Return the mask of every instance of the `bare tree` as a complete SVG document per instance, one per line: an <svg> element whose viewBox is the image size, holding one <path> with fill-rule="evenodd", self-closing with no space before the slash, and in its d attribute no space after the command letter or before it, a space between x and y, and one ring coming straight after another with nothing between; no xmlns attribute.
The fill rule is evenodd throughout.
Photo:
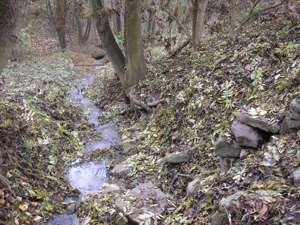
<svg viewBox="0 0 300 225"><path fill-rule="evenodd" d="M125 68L126 66L125 57L117 43L110 26L109 23L109 18L104 8L104 6L101 0L91 0L91 2L93 10L93 16L96 22L97 31L102 43L104 48L106 51L112 62L113 67L118 77L122 84L123 88L125 88Z"/></svg>
<svg viewBox="0 0 300 225"><path fill-rule="evenodd" d="M127 64L127 68L126 79L125 83L127 88L129 88L136 84L140 80L144 79L146 71L146 68L143 48L143 44L141 28L141 7L140 0L126 0L125 24L125 36L126 42Z"/></svg>
<svg viewBox="0 0 300 225"><path fill-rule="evenodd" d="M51 21L54 25L58 36L58 40L61 48L64 49L67 47L66 38L66 26L67 6L67 0L55 0L54 7L51 0L47 0L47 6L49 14Z"/></svg>
<svg viewBox="0 0 300 225"><path fill-rule="evenodd" d="M205 18L207 6L208 4L208 0L193 0L192 19L192 39L193 47L196 48L200 45L201 39L203 34L205 22Z"/></svg>

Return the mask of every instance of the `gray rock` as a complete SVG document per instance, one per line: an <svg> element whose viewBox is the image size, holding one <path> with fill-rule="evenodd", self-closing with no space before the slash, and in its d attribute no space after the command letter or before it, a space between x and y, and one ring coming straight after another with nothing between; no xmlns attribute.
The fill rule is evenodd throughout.
<svg viewBox="0 0 300 225"><path fill-rule="evenodd" d="M273 133L277 133L281 130L280 129L279 121L268 119L264 117L260 116L253 116L246 112L246 111L242 111L236 114L236 119L240 121L242 123L252 127L257 128L266 132Z"/></svg>
<svg viewBox="0 0 300 225"><path fill-rule="evenodd" d="M106 53L105 51L99 48L97 48L92 52L91 56L93 56L91 57L97 60L101 59L105 57Z"/></svg>
<svg viewBox="0 0 300 225"><path fill-rule="evenodd" d="M121 177L128 177L132 171L133 169L133 165L130 163L125 161L120 163L116 165L115 165L111 172L114 176Z"/></svg>
<svg viewBox="0 0 300 225"><path fill-rule="evenodd" d="M225 211L226 210L217 210L211 217L211 221L210 221L211 223L209 224L214 225L227 225L229 224L228 217Z"/></svg>
<svg viewBox="0 0 300 225"><path fill-rule="evenodd" d="M215 151L218 156L224 158L239 158L240 156L241 149L240 146L229 137L225 135L220 135L215 145Z"/></svg>
<svg viewBox="0 0 300 225"><path fill-rule="evenodd" d="M300 129L300 120L296 120L291 118L291 114L288 114L284 119L281 126L281 133L286 133L292 130L296 130Z"/></svg>
<svg viewBox="0 0 300 225"><path fill-rule="evenodd" d="M226 197L222 198L220 202L220 206L227 208L229 208L234 204L238 204L239 198L246 193L243 193L245 192L240 191L236 192L236 193Z"/></svg>
<svg viewBox="0 0 300 225"><path fill-rule="evenodd" d="M50 225L79 225L79 220L76 215L54 215L52 219L46 224Z"/></svg>
<svg viewBox="0 0 300 225"><path fill-rule="evenodd" d="M300 113L300 98L295 98L295 100L294 98L290 104L290 108L289 106L290 110L291 110L295 112Z"/></svg>
<svg viewBox="0 0 300 225"><path fill-rule="evenodd" d="M151 222L151 218L157 217L166 210L169 205L168 200L168 196L164 193L156 186L151 182L146 182L148 183L143 183L139 185L133 189L128 191L126 195L116 201L116 205L122 213L135 223L139 224L141 223L145 223L146 221Z"/></svg>
<svg viewBox="0 0 300 225"><path fill-rule="evenodd" d="M300 167L298 167L293 173L293 180L294 184L298 187L300 187Z"/></svg>
<svg viewBox="0 0 300 225"><path fill-rule="evenodd" d="M190 197L194 196L197 192L199 190L200 178L197 178L192 181L188 183L187 190L187 196Z"/></svg>
<svg viewBox="0 0 300 225"><path fill-rule="evenodd" d="M159 159L159 163L165 163L174 164L183 163L191 161L192 157L192 152L190 151L185 151L181 152L176 152L168 154L163 158L160 161Z"/></svg>
<svg viewBox="0 0 300 225"><path fill-rule="evenodd" d="M251 127L247 125L243 124L238 121L234 121L231 126L231 130L235 138L235 139L240 146L256 148L261 144L264 142L264 138L262 136L258 131Z"/></svg>
<svg viewBox="0 0 300 225"><path fill-rule="evenodd" d="M221 158L220 156L220 165L221 173L227 173L231 168L235 159L231 158Z"/></svg>
<svg viewBox="0 0 300 225"><path fill-rule="evenodd" d="M288 115L290 119L300 121L300 113L295 111L291 109L289 110L287 115Z"/></svg>

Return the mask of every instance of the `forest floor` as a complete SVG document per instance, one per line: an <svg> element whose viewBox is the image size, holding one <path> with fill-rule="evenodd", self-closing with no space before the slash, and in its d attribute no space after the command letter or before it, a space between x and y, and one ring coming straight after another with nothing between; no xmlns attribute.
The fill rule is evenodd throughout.
<svg viewBox="0 0 300 225"><path fill-rule="evenodd" d="M122 142L118 149L114 148L98 152L96 157L109 158L109 181L117 187L115 191L88 196L75 213L87 224L134 224L131 219L137 206L132 207L132 202L139 202L127 196L128 192L141 184L153 182L153 189L158 188L168 196L166 210L157 214L151 211L145 214L141 213L139 218L146 224L297 224L300 220L300 193L292 181L292 173L299 164L300 145L298 133L272 135L271 141L256 149L246 150L241 158L234 161L231 169L225 173L219 165L219 159L214 150L216 139L221 133L228 132L235 112L244 108L282 120L292 99L300 95L300 66L298 33L282 20L273 18L264 24L258 21L244 30L233 35L218 34L207 39L197 52L187 49L172 59L162 59L149 63L147 78L136 87L136 93L142 101L163 100L148 113L124 103L120 90L120 86L112 72L74 68L74 64L95 64L88 56L68 51L64 53L44 49L48 54L37 54L22 61L8 65L1 73L0 120L1 153L0 192L0 224L43 224L54 214L68 212L63 203L67 196L75 196L79 193L67 184L64 173L66 165L73 161L84 147L84 141L94 135L82 109L70 102L69 93L75 81L90 73L95 74L95 80L85 91L86 96L93 100L102 112L100 123L111 121L117 126ZM169 153L188 151L192 155L186 162L174 164L161 163L161 159ZM229 196L236 200L224 211L220 211L220 202ZM187 186L196 178L200 181L191 196L187 194ZM127 165L121 172L114 171L115 165ZM50 46L40 43L39 47ZM120 199L125 207L120 207ZM153 208L157 202L153 199Z"/></svg>

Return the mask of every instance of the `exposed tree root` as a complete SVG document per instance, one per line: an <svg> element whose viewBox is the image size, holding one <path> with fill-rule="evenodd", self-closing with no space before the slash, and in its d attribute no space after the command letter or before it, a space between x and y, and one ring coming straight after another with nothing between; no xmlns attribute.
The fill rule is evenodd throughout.
<svg viewBox="0 0 300 225"><path fill-rule="evenodd" d="M166 101L163 99L154 99L154 97L150 96L154 100L150 102L146 102L142 100L139 100L137 96L135 94L134 87L132 87L128 93L127 97L129 98L130 103L132 106L136 106L140 108L146 112L146 113L150 113L152 111L151 108L156 106L162 103Z"/></svg>

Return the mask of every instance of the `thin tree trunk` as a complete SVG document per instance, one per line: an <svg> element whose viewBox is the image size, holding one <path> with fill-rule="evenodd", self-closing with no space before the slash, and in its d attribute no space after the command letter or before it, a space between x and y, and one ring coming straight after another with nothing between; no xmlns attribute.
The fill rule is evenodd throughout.
<svg viewBox="0 0 300 225"><path fill-rule="evenodd" d="M122 84L123 88L125 88L124 77L125 79L125 68L126 66L125 61L125 57L122 52L116 41L110 26L108 16L104 9L103 5L101 1L102 0L91 0L92 5L94 13L93 14L96 24L97 31L103 45L103 46L111 60L114 69L116 73Z"/></svg>
<svg viewBox="0 0 300 225"><path fill-rule="evenodd" d="M208 0L194 0L193 5L193 10L192 14L193 18L192 17L193 23L193 27L192 41L194 48L195 48L199 47L203 33L204 30L205 20L206 11L208 3Z"/></svg>
<svg viewBox="0 0 300 225"><path fill-rule="evenodd" d="M146 67L143 48L143 44L141 28L141 7L140 0L126 0L125 28L126 43L127 63L127 67L126 80L125 82L128 89L134 85L140 80L144 79L146 71Z"/></svg>
<svg viewBox="0 0 300 225"><path fill-rule="evenodd" d="M55 25L58 37L59 43L61 48L64 49L67 47L66 40L66 21L67 5L67 1L65 0L56 0L56 18Z"/></svg>

